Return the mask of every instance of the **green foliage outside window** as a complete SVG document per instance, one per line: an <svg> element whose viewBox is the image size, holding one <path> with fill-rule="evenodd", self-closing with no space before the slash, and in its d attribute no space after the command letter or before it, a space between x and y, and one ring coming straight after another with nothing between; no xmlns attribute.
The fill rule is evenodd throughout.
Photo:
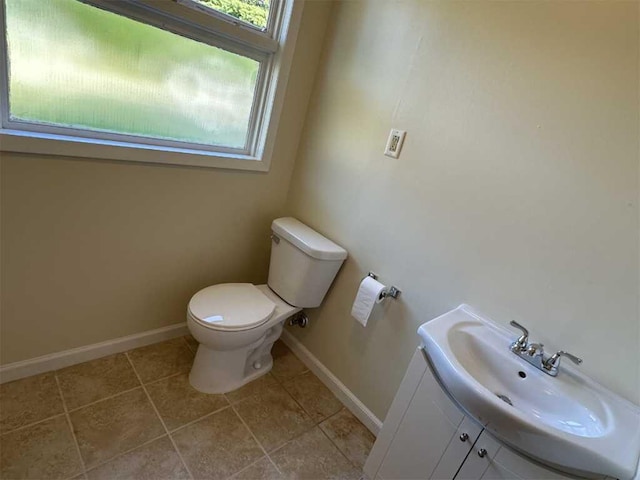
<svg viewBox="0 0 640 480"><path fill-rule="evenodd" d="M266 28L269 9L269 0L197 0L202 4L237 18L260 28Z"/></svg>

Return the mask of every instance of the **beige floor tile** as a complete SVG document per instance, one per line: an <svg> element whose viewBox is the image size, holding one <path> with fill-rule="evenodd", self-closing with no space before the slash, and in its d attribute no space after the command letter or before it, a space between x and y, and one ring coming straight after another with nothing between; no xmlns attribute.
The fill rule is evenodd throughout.
<svg viewBox="0 0 640 480"><path fill-rule="evenodd" d="M307 412L314 422L319 422L340 411L343 405L325 385L311 372L308 372L283 382L283 386L302 407Z"/></svg>
<svg viewBox="0 0 640 480"><path fill-rule="evenodd" d="M174 480L189 479L188 473L168 437L163 437L89 471L87 475L90 480L117 480L121 479L150 480Z"/></svg>
<svg viewBox="0 0 640 480"><path fill-rule="evenodd" d="M284 480L284 478L269 459L267 457L263 457L262 459L232 477L232 480Z"/></svg>
<svg viewBox="0 0 640 480"><path fill-rule="evenodd" d="M53 373L45 373L0 385L0 432L4 433L12 430L53 416L64 412L63 406L58 387Z"/></svg>
<svg viewBox="0 0 640 480"><path fill-rule="evenodd" d="M191 350L195 353L197 349L199 344L195 338L191 335L187 335L183 337Z"/></svg>
<svg viewBox="0 0 640 480"><path fill-rule="evenodd" d="M175 429L210 413L230 405L224 395L204 394L194 389L189 382L187 373L159 380L146 386L149 394L169 430Z"/></svg>
<svg viewBox="0 0 640 480"><path fill-rule="evenodd" d="M340 450L352 463L362 469L364 464L375 441L375 436L352 414L347 409L343 409L337 414L331 417L320 424L320 427L325 433L336 445Z"/></svg>
<svg viewBox="0 0 640 480"><path fill-rule="evenodd" d="M139 348L128 352L129 357L144 384L171 375L189 371L192 365L194 355L187 346L182 338L176 338L168 341Z"/></svg>
<svg viewBox="0 0 640 480"><path fill-rule="evenodd" d="M124 354L118 354L75 365L56 372L67 407L71 410L133 388L140 384L128 360Z"/></svg>
<svg viewBox="0 0 640 480"><path fill-rule="evenodd" d="M224 394L231 403L235 403L250 396L260 394L268 387L277 384L277 383L273 376L269 373L266 374L236 390Z"/></svg>
<svg viewBox="0 0 640 480"><path fill-rule="evenodd" d="M173 438L185 462L196 479L211 479L226 478L241 470L261 457L264 454L247 429L232 409L228 408L212 415L172 433Z"/></svg>
<svg viewBox="0 0 640 480"><path fill-rule="evenodd" d="M127 450L134 448L164 433L164 429L144 391L140 388L93 404L72 412L70 416L73 426L85 464L89 468Z"/></svg>
<svg viewBox="0 0 640 480"><path fill-rule="evenodd" d="M307 371L306 367L291 351L280 339L274 343L271 353L273 357L273 366L271 373L279 380L291 378Z"/></svg>
<svg viewBox="0 0 640 480"><path fill-rule="evenodd" d="M37 424L18 430L0 436L0 476L3 480L22 479L39 479L37 480L68 478L80 473L82 469L70 428L65 415L60 415Z"/></svg>
<svg viewBox="0 0 640 480"><path fill-rule="evenodd" d="M247 424L258 440L267 451L274 450L296 436L311 428L313 422L287 392L278 384L265 389L261 394L250 397L236 404L235 407L241 417Z"/></svg>
<svg viewBox="0 0 640 480"><path fill-rule="evenodd" d="M350 463L321 431L316 427L269 455L278 468L286 477L290 478L315 480L320 479L326 480L333 479L347 480L351 479L356 480L361 478L362 473Z"/></svg>

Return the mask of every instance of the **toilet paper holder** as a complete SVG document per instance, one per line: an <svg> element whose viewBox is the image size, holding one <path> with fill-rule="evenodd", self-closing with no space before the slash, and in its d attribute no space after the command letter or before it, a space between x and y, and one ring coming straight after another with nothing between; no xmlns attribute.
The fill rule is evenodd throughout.
<svg viewBox="0 0 640 480"><path fill-rule="evenodd" d="M387 287L382 293L381 295L383 299L386 298L391 297L389 298L397 299L401 292L397 287L393 286L389 287ZM374 280L378 280L378 275L373 272L369 271L371 272L368 272L367 276L373 278Z"/></svg>

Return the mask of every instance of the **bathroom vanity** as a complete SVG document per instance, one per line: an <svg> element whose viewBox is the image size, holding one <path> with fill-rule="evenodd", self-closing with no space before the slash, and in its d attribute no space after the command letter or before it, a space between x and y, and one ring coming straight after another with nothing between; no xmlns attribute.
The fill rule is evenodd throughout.
<svg viewBox="0 0 640 480"><path fill-rule="evenodd" d="M378 437L364 468L365 473L373 480L415 480L420 479L455 480L495 480L499 479L510 480L573 479L578 478L552 470L527 458L504 445L463 412L445 393L432 373L422 348L418 348L415 353Z"/></svg>
<svg viewBox="0 0 640 480"><path fill-rule="evenodd" d="M602 387L578 372L562 369L556 378L541 372L509 351L511 332L476 314L470 307L464 305L420 327L421 345L415 353L364 468L370 480L403 480L436 479L442 480L501 479L543 480L550 479L603 478L634 479L640 450L640 409Z"/></svg>

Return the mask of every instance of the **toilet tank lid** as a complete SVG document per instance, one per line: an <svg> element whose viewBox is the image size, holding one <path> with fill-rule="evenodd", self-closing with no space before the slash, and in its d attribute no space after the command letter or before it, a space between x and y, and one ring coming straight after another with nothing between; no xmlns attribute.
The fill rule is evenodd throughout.
<svg viewBox="0 0 640 480"><path fill-rule="evenodd" d="M324 260L344 260L347 256L347 251L341 247L293 217L284 217L273 220L271 228L273 232L285 239L313 258Z"/></svg>

